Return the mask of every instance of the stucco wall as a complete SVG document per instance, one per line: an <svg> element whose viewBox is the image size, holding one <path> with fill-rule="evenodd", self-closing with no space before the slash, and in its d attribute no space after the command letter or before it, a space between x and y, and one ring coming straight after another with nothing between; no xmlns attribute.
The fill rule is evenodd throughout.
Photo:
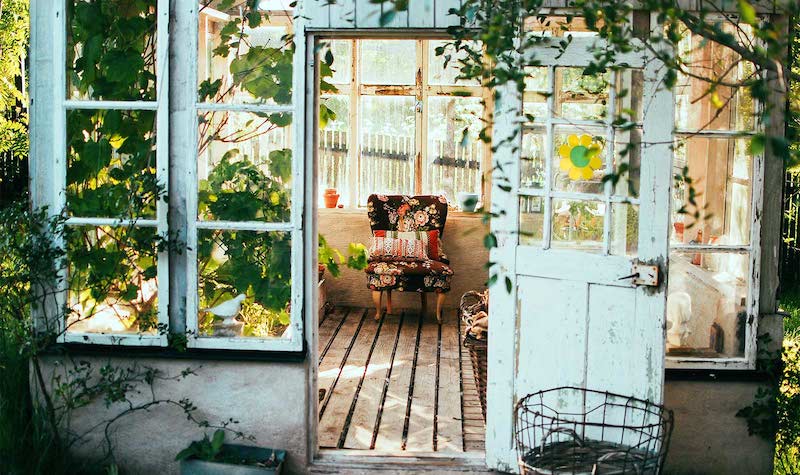
<svg viewBox="0 0 800 475"><path fill-rule="evenodd" d="M483 290L488 277L488 272L484 267L488 259L488 251L483 244L483 239L489 228L483 224L480 215L451 212L448 216L442 240L444 249L450 260L454 273L451 290L445 305L453 308L457 307L461 295L468 290ZM318 214L318 228L329 244L346 254L349 242L359 242L369 246L371 234L368 219L365 210L319 209ZM335 279L328 277L326 281L329 301L337 305L372 306L371 294L366 285L366 278L364 272L343 268L341 276ZM395 292L392 296L394 307L418 309L420 304L418 295L414 293L403 293ZM435 299L428 297L428 311L433 312Z"/></svg>
<svg viewBox="0 0 800 475"><path fill-rule="evenodd" d="M665 405L673 410L675 415L675 426L665 471L669 475L709 475L742 474L754 475L771 474L774 445L757 436L748 436L745 419L735 417L736 412L753 401L758 384L753 382L695 381L667 381L665 388Z"/></svg>
<svg viewBox="0 0 800 475"><path fill-rule="evenodd" d="M197 373L180 382L156 382L154 388L159 399L166 398L177 400L188 398L199 408L195 417L215 424L232 418L239 421L234 428L255 437L257 445L289 450L288 468L291 474L305 471L307 455L306 411L308 406L306 385L307 375L305 363L233 361L190 361L184 360L90 357L80 357L75 359L90 362L97 369L108 362L119 367L135 362L140 366L149 366L161 370L164 375L175 375L187 368L193 368ZM190 422L178 407L158 406L149 411L126 416L113 426L113 438L117 461L127 474L178 474L179 464L173 459L190 441L202 438L203 430ZM88 428L112 417L124 409L119 403L106 408L102 400L73 413L72 428L75 433L82 433ZM102 455L103 432L95 430L84 442L76 446L79 453L95 456ZM45 360L46 374L64 370L58 358L52 357ZM144 392L137 400L149 398L148 387L140 386Z"/></svg>
<svg viewBox="0 0 800 475"><path fill-rule="evenodd" d="M118 365L134 362L160 369L166 374L176 374L188 367L196 368L197 374L180 383L155 383L157 397L177 399L188 397L200 408L196 415L213 423L232 418L240 421L237 428L256 437L257 445L289 450L289 473L305 473L310 469L307 465L307 375L304 363L228 361L201 361L91 357L80 357L98 367L108 362ZM722 382L666 381L666 405L674 410L676 420L666 473L674 475L771 474L772 445L759 438L748 436L745 421L734 416L739 409L751 402L758 385L754 383ZM187 421L181 410L171 407L158 407L148 412L125 417L114 426L115 455L128 474L175 474L179 471L174 456L191 441L202 436L202 431ZM115 414L120 409L117 405L108 410L101 401L74 413L73 430L79 432ZM100 454L101 433L96 433L79 446L81 452ZM46 359L47 372L58 371L57 358ZM323 466L314 471L330 473L331 467ZM333 469L336 473L350 473L339 468Z"/></svg>

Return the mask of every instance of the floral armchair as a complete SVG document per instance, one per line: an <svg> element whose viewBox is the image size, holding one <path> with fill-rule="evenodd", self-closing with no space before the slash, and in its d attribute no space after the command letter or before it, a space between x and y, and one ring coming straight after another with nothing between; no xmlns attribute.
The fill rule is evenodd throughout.
<svg viewBox="0 0 800 475"><path fill-rule="evenodd" d="M391 290L420 293L423 312L426 306L426 292L435 292L437 296L436 317L441 323L441 316L446 294L449 290L453 272L440 244L429 248L437 254L424 260L398 257L371 257L366 269L368 286L372 291L373 301L376 308L376 319L380 319L382 295L386 293L387 311L391 313ZM448 207L446 199L442 196L431 196L379 195L373 194L368 199L368 215L372 231L420 232L438 230L440 239L443 233L447 216Z"/></svg>

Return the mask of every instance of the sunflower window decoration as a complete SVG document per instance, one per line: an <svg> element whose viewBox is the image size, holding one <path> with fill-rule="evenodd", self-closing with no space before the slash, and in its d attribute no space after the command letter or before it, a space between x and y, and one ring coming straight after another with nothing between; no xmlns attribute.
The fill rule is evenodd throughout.
<svg viewBox="0 0 800 475"><path fill-rule="evenodd" d="M602 145L600 142L594 140L590 135L584 134L579 136L575 134L570 134L567 138L567 142L559 147L559 155L561 158L559 166L562 171L567 172L570 179L574 181L583 180L588 180L592 178L595 170L599 170L603 166L601 157Z"/></svg>

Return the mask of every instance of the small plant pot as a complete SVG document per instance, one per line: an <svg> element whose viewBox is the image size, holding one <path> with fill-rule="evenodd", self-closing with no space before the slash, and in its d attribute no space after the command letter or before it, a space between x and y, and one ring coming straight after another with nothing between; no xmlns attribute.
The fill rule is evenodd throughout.
<svg viewBox="0 0 800 475"><path fill-rule="evenodd" d="M190 458L180 461L180 475L250 475L281 474L286 455L285 450L275 450L267 448L255 447L232 444L224 444L221 454L232 462L214 462ZM232 460L238 460L251 463L236 463ZM271 460L275 463L263 463Z"/></svg>
<svg viewBox="0 0 800 475"><path fill-rule="evenodd" d="M461 192L457 194L457 200L463 212L474 212L477 206L479 195L475 193Z"/></svg>
<svg viewBox="0 0 800 475"><path fill-rule="evenodd" d="M325 190L324 197L325 208L337 208L338 200L340 196L334 188L330 188Z"/></svg>

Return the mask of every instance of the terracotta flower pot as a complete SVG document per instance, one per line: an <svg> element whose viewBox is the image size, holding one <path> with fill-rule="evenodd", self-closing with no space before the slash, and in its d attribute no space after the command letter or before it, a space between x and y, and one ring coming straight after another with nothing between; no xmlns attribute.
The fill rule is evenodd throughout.
<svg viewBox="0 0 800 475"><path fill-rule="evenodd" d="M325 208L336 208L340 196L337 192L335 188L325 189L324 198Z"/></svg>

